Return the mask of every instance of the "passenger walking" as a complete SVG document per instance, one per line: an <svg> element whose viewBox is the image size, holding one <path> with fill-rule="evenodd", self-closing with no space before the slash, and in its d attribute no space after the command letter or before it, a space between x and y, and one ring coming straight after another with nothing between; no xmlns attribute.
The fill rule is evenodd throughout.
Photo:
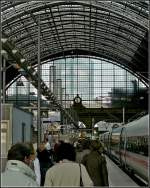
<svg viewBox="0 0 150 188"><path fill-rule="evenodd" d="M64 141L62 140L57 140L59 141L55 143L54 147L53 158L55 162L59 162L58 159L58 154L57 154L59 150L60 145L64 143Z"/></svg>
<svg viewBox="0 0 150 188"><path fill-rule="evenodd" d="M47 129L46 132L44 134L44 140L46 140L48 138L49 132Z"/></svg>
<svg viewBox="0 0 150 188"><path fill-rule="evenodd" d="M76 151L76 162L82 163L81 162L84 156L90 153L89 144L90 144L90 140L86 139L82 140L81 139L80 143L77 144Z"/></svg>
<svg viewBox="0 0 150 188"><path fill-rule="evenodd" d="M29 147L22 143L18 143L14 145L13 145L8 152L8 156L7 157L8 161L7 162L5 171L2 173L1 178L1 187L9 187L7 186L16 187L31 187L36 186L37 188L38 184L36 182L36 177L34 171L29 167L31 160L31 151Z"/></svg>
<svg viewBox="0 0 150 188"><path fill-rule="evenodd" d="M39 158L38 160L37 155L34 148L33 144L29 142L26 142L28 143L24 143L31 149L31 160L32 160L30 164L30 166L35 173L36 177L36 181L40 187L41 180L41 176L40 167Z"/></svg>
<svg viewBox="0 0 150 188"><path fill-rule="evenodd" d="M80 176L82 180L84 186L92 186L93 184L87 172L85 167L81 164L81 173L80 171L80 167L79 163L76 163L75 160L75 149L71 144L67 143L63 143L59 146L57 154L58 156L58 160L59 162L57 163L51 168L47 171L46 175L45 182L44 186L58 186L56 187L65 186L63 187L67 186L71 187L72 186L80 186Z"/></svg>
<svg viewBox="0 0 150 188"><path fill-rule="evenodd" d="M47 137L51 147L53 150L53 136L51 131L50 130Z"/></svg>
<svg viewBox="0 0 150 188"><path fill-rule="evenodd" d="M89 154L84 156L82 162L85 166L94 184L94 186L107 186L109 185L108 180L108 173L107 169L105 156L102 154L103 150L101 143L97 140L92 140L90 145L91 151Z"/></svg>
<svg viewBox="0 0 150 188"><path fill-rule="evenodd" d="M45 148L48 149L46 150L50 152L51 148L51 146L48 140L48 138L46 138L45 141Z"/></svg>
<svg viewBox="0 0 150 188"><path fill-rule="evenodd" d="M45 147L45 143L43 142L42 142L37 150L37 157L39 160L40 164L41 180L41 184L39 185L43 186L44 184L46 172L52 165L53 167L52 159L51 161L50 154Z"/></svg>

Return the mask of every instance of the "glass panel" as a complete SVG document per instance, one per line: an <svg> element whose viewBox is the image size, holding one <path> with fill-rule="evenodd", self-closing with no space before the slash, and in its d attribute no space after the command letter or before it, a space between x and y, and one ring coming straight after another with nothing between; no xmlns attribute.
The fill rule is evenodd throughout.
<svg viewBox="0 0 150 188"><path fill-rule="evenodd" d="M125 104L119 101L126 99L126 105L128 105L135 99L136 102L131 105L139 105L143 98L139 102L139 96L146 97L147 90L144 84L133 75L126 70L118 66L114 63L104 59L83 58L71 58L61 59L46 63L42 65L42 78L49 88L49 85L53 86L53 79L50 79L50 67L54 66L56 70L56 79L62 79L62 85L63 95L68 95L72 100L78 93L80 97L82 97L82 101L87 100L85 104L86 108L90 103L96 108L99 106L94 102L98 100L102 101L104 106L108 108L116 106L120 107ZM37 90L33 87L31 83L29 82L22 76L22 77L12 84L7 91L7 98L8 102L12 101L14 102L18 99L18 104L23 102L27 104L26 105L30 103L30 101L36 101ZM18 81L23 81L23 86L17 86Z"/></svg>

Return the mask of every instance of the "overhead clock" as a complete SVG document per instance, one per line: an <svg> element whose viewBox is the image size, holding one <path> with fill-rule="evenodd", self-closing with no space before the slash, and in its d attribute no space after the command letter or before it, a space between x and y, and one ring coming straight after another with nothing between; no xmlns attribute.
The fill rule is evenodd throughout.
<svg viewBox="0 0 150 188"><path fill-rule="evenodd" d="M78 94L77 95L74 99L74 102L77 103L81 103L81 99Z"/></svg>

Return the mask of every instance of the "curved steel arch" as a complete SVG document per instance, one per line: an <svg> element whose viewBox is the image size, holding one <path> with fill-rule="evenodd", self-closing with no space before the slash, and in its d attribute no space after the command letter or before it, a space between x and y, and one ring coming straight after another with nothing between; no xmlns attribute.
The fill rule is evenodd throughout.
<svg viewBox="0 0 150 188"><path fill-rule="evenodd" d="M5 32L28 61L36 63L37 37L36 35L37 31L37 20L40 14L41 24L41 41L43 50L41 52L41 58L44 59L49 57L53 58L56 54L58 55L65 52L69 53L69 51L76 51L76 53L83 53L83 55L93 54L113 60L129 68L133 71L139 72L146 72L148 68L147 62L145 62L143 51L147 53L147 49L145 45L141 45L148 30L148 1L139 0L138 2L126 1L95 1L85 0L65 1L52 0L50 1L45 1L41 2L37 1L24 2L12 1L4 1L1 3L2 7L2 27L4 34ZM147 80L147 78L141 73L141 77ZM138 50L140 48L143 50Z"/></svg>
<svg viewBox="0 0 150 188"><path fill-rule="evenodd" d="M107 15L103 16L103 15L103 14L97 12L95 16L91 15L90 14L90 19L95 19L94 21L90 20L90 23L94 22L98 22L99 19L103 17L103 20L107 22L107 19L111 19L109 17L111 16ZM13 22L7 23L7 25L3 24L3 25L4 30L6 26L6 28L9 26L13 27L13 23L14 25L20 22L24 23L26 20L27 22L30 17L31 16L27 16L29 17L21 18ZM120 26L119 24L123 22L123 18L120 18L114 15L112 15L111 18L112 25ZM75 16L80 16L86 18L86 17L89 18L89 15L87 15L81 11L77 11L79 12L74 12L70 15ZM144 30L139 28L135 31L140 32L139 34L133 32L128 28L125 28L125 25L124 25L124 29L131 32L131 34L133 34L138 37L142 37L139 35L141 32L141 35L143 31ZM128 24L129 24L129 26L134 28L135 27L134 22L130 22L129 20L125 20L123 24ZM41 23L46 20L48 21L40 25L43 25L49 22L49 20L48 19L52 18L50 17L44 17L46 18L41 17ZM69 14L66 11L62 11L62 12L66 12L65 14L59 14L61 13L60 11L58 15L55 15L55 18L59 17L61 18L62 16L66 16ZM27 24L26 29L30 29L28 28L33 27L37 24L35 22L33 26L33 24L32 22ZM18 26L16 32L18 32L24 29L25 29L23 24L22 24L18 31ZM82 20L78 18L79 19L74 20L74 24L76 20L77 24L80 20L82 24L83 20ZM40 16L47 15L49 15L49 12L44 13L40 14ZM58 24L57 25L58 28L60 24L61 25L63 24L58 20L59 21L55 21L55 23L60 23ZM64 24L62 25L65 25L65 20L66 22L70 22L70 20L69 19L63 20ZM84 22L89 22L89 20L84 20ZM16 34L14 33L12 32L12 34ZM112 22L115 21L114 23ZM103 24L105 25L104 22ZM82 13L79 13L80 12ZM120 23L117 23L118 22Z"/></svg>
<svg viewBox="0 0 150 188"><path fill-rule="evenodd" d="M124 32L121 33L127 33L133 34L134 37L140 40L141 37L136 34L133 32L128 32L131 30L127 29L124 29ZM73 28L71 28L71 27L66 29L64 27L63 31L60 29L58 29L59 33L60 36L62 32L65 36L66 32L70 31L68 30ZM25 33L27 34L21 37L17 40L15 41L18 42L24 40L27 38L28 38L28 33ZM130 40L125 36L122 35L122 40L129 40L129 42L133 44L134 45L136 45L136 41L134 41L134 42ZM16 29L18 30L14 33L12 33L11 37L16 37L17 35L17 33L18 35L20 31L24 31L22 29L20 30ZM85 28L76 27L76 32L80 32ZM105 24L99 24L99 26L97 26L97 30L98 29L100 28L100 30L102 26L105 26L106 28ZM86 23L83 24L81 21L80 26L84 25L82 26L88 26L88 24ZM46 32L50 31L50 29L48 30L43 30L42 33L43 34ZM92 27L91 26L90 31L96 30ZM69 25L69 20L67 24L66 22L64 25L65 26ZM111 29L115 28L115 25L112 24L111 28L113 28ZM91 33L87 31L82 32L85 34L86 33ZM109 33L109 31L107 31L108 34L112 34L112 32ZM96 36L101 34L99 33L97 33ZM56 26L58 26L58 27L62 25L60 24ZM44 24L41 24L41 26L44 26ZM29 28L32 29L32 26ZM120 38L121 36L121 35L120 33ZM138 42L137 45L138 47ZM27 29L29 29L28 27ZM68 31L66 31L67 29ZM34 26L33 27L34 29Z"/></svg>
<svg viewBox="0 0 150 188"><path fill-rule="evenodd" d="M80 48L80 50L76 49L73 49L71 48L62 53L61 50L56 53L55 56L54 55L52 56L49 55L49 53L45 54L41 60L41 61L45 61L45 60L49 59L49 60L54 58L54 57L58 57L56 56L61 57L64 53L65 55L65 56L69 54L70 55L72 55L72 51L74 55L81 54L83 55L84 54L88 56L89 55L93 56L102 57L106 59L106 58L110 60L115 61L117 63L118 63L119 66L121 66L125 65L126 68L131 70L131 72L134 72L134 69L131 69L131 65L127 64L128 62L127 63L126 59L121 59L116 57L115 54L106 53L106 51L102 50L102 54L104 55L99 55L99 51L94 50L94 52L92 51L88 51L87 48L82 49L82 53ZM37 64L37 60L35 59L31 60L35 63L32 64ZM124 64L119 63L121 60L124 61ZM146 82L149 80L145 80L144 78L144 82ZM140 74L138 74L139 76L140 78Z"/></svg>

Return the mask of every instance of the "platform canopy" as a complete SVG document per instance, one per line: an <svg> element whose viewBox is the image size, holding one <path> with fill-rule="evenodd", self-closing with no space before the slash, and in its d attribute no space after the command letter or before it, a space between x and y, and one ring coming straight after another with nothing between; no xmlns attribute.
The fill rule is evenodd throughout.
<svg viewBox="0 0 150 188"><path fill-rule="evenodd" d="M40 23L41 31L41 60L43 61L56 58L63 57L70 55L87 55L101 57L112 60L132 71L137 73L144 81L148 83L148 30L149 32L148 23L148 0L128 1L115 0L111 1L99 0L52 0L35 1L1 0L1 6L2 32L15 46L15 49L20 51L23 56L29 64L37 64L38 34L38 23ZM13 68L9 68L10 74L8 72L7 84L19 73L13 70Z"/></svg>

